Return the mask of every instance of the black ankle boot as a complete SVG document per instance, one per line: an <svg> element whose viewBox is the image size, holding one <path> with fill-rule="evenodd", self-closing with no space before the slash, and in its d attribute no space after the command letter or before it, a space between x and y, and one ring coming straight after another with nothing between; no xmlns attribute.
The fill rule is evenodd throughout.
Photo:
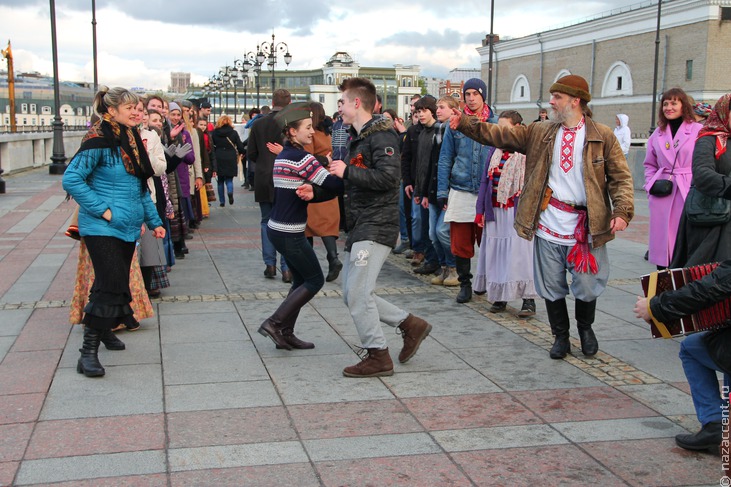
<svg viewBox="0 0 731 487"><path fill-rule="evenodd" d="M98 359L98 350L100 343L101 335L100 331L89 327L85 325L84 330L82 348L80 349L81 355L77 363L77 372L82 373L88 377L99 377L105 375L105 370Z"/></svg>
<svg viewBox="0 0 731 487"><path fill-rule="evenodd" d="M472 276L471 271L471 264L470 259L461 257L456 257L456 270L458 275L458 279L460 283L460 290L456 298L456 303L466 303L470 301L472 297L472 289L471 280Z"/></svg>
<svg viewBox="0 0 731 487"><path fill-rule="evenodd" d="M722 440L722 425L720 421L715 421L704 424L700 431L694 434L681 434L675 436L676 444L682 448L689 450L710 450L717 453Z"/></svg>
<svg viewBox="0 0 731 487"><path fill-rule="evenodd" d="M105 346L109 350L125 350L126 348L125 344L110 330L105 330L104 332L100 332L100 340Z"/></svg>
<svg viewBox="0 0 731 487"><path fill-rule="evenodd" d="M595 355L598 351L598 342L592 328L595 318L596 300L588 302L576 299L575 304L575 317L577 321L578 334L580 338L582 351L584 355L591 356Z"/></svg>
<svg viewBox="0 0 731 487"><path fill-rule="evenodd" d="M569 339L569 330L570 322L565 299L561 299L556 301L545 300L548 317L552 332L555 337L554 343L549 353L550 358L555 359L564 359L570 351L571 347Z"/></svg>
<svg viewBox="0 0 731 487"><path fill-rule="evenodd" d="M338 277L343 267L342 263L339 259L337 250L336 237L332 236L321 237L327 252L327 258L329 265L328 273L326 277L326 282L332 282Z"/></svg>

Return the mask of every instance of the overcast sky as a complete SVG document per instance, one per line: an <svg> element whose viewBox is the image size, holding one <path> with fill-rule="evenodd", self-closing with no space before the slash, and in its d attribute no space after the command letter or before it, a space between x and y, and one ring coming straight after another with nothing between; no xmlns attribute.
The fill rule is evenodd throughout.
<svg viewBox="0 0 731 487"><path fill-rule="evenodd" d="M346 51L362 66L421 65L422 75L444 77L453 68L480 67L476 49L490 29L490 2L486 0L345 0L337 2L329 0L96 0L99 83L164 90L170 83L170 71L191 72L193 82L203 82L220 68L271 38L272 31L278 41L285 41L293 58L290 69L318 69L337 51ZM0 47L5 48L9 39L12 43L16 71L35 71L51 75L52 67L49 0L0 0ZM638 0L591 0L570 3L542 0L495 0L494 32L502 37L520 37L631 5L639 5ZM60 79L93 81L91 0L56 0L56 10ZM280 56L277 69L285 66Z"/></svg>

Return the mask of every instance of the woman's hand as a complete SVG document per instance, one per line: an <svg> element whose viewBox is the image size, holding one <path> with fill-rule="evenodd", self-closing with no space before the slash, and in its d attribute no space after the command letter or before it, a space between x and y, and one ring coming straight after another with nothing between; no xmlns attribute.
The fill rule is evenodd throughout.
<svg viewBox="0 0 731 487"><path fill-rule="evenodd" d="M153 235L157 238L161 239L165 237L166 233L166 231L164 227L160 226L156 227L153 231Z"/></svg>
<svg viewBox="0 0 731 487"><path fill-rule="evenodd" d="M452 130L456 130L459 125L460 120L462 116L462 114L458 109L454 108L452 110L452 114L449 119L449 125Z"/></svg>
<svg viewBox="0 0 731 487"><path fill-rule="evenodd" d="M184 124L181 123L171 129L170 134L172 138L174 138L181 133L184 128Z"/></svg>
<svg viewBox="0 0 731 487"><path fill-rule="evenodd" d="M314 197L314 192L312 186L309 184L303 184L296 188L296 193L298 197L305 201L311 201Z"/></svg>
<svg viewBox="0 0 731 487"><path fill-rule="evenodd" d="M346 168L345 162L340 160L334 160L329 164L328 170L331 174L338 177L342 179Z"/></svg>
<svg viewBox="0 0 731 487"><path fill-rule="evenodd" d="M267 142L266 146L267 146L268 150L275 155L279 155L282 151L283 150L283 146L282 145L277 143Z"/></svg>
<svg viewBox="0 0 731 487"><path fill-rule="evenodd" d="M423 197L422 200L421 204L424 209L429 209L429 201L427 197Z"/></svg>
<svg viewBox="0 0 731 487"><path fill-rule="evenodd" d="M110 222L112 217L112 213L110 209L108 209L102 214L102 218L109 222Z"/></svg>
<svg viewBox="0 0 731 487"><path fill-rule="evenodd" d="M146 230L146 226L147 225L143 224L141 226L140 234L141 236L145 234Z"/></svg>

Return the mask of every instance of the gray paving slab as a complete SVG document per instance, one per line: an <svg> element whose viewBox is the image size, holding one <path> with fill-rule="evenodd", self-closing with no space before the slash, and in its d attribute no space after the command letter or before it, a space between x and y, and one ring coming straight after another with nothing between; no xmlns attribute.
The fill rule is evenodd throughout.
<svg viewBox="0 0 731 487"><path fill-rule="evenodd" d="M533 345L527 345L518 349L497 346L488 348L466 349L460 351L460 357L501 388L510 391L567 388L600 386L604 384L564 360L551 360L545 350Z"/></svg>
<svg viewBox="0 0 731 487"><path fill-rule="evenodd" d="M312 460L316 462L357 459L364 458L388 457L437 453L441 453L441 449L427 433L410 433L406 434L374 435L343 438L308 440L303 441L304 446Z"/></svg>
<svg viewBox="0 0 731 487"><path fill-rule="evenodd" d="M260 465L271 465L308 462L309 460L301 444L294 441L280 442L189 448L169 449L169 456L170 470L174 472L179 471L240 467Z"/></svg>
<svg viewBox="0 0 731 487"><path fill-rule="evenodd" d="M287 405L389 399L393 399L393 395L379 378L357 379L342 377L342 368L360 361L354 353L324 356L294 356L283 358L265 358L266 367L286 406Z"/></svg>
<svg viewBox="0 0 731 487"><path fill-rule="evenodd" d="M302 339L311 342L315 344L315 348L308 350L296 350L288 351L276 349L273 343L269 338L261 336L257 331L259 324L247 327L253 338L261 358L272 357L307 356L322 355L346 354L352 350L347 343L337 332L320 318L320 320L315 322L303 322L297 321L295 331L297 336Z"/></svg>
<svg viewBox="0 0 731 487"><path fill-rule="evenodd" d="M559 432L547 425L531 425L529 426L512 426L434 431L430 433L441 447L448 452L495 449L565 444L569 442Z"/></svg>
<svg viewBox="0 0 731 487"><path fill-rule="evenodd" d="M76 372L75 368L58 368L40 415L41 420L118 416L163 412L162 379L160 365L127 365L123 366L105 366L106 377L92 380Z"/></svg>
<svg viewBox="0 0 731 487"><path fill-rule="evenodd" d="M15 485L28 485L42 483L57 482L148 474L161 473L166 472L166 463L165 452L161 450L132 452L44 459L38 460L28 460L21 462ZM98 481L100 486L102 481Z"/></svg>
<svg viewBox="0 0 731 487"><path fill-rule="evenodd" d="M198 301L194 302L161 302L157 305L160 315L170 316L194 314L224 313L236 311L234 303L229 301ZM196 295L206 294L208 290L203 290L199 289ZM176 294L179 294L175 286Z"/></svg>
<svg viewBox="0 0 731 487"><path fill-rule="evenodd" d="M256 381L228 382L205 384L177 385L165 387L165 412L172 412L206 410L277 406L283 405L271 381L267 380L258 380Z"/></svg>
<svg viewBox="0 0 731 487"><path fill-rule="evenodd" d="M235 341L231 342L181 343L162 344L162 357L164 365L164 379L166 385L225 382L232 382L267 379L268 375L258 355L251 342L247 341Z"/></svg>
<svg viewBox="0 0 731 487"><path fill-rule="evenodd" d="M638 385L618 386L617 389L625 393L661 414L666 416L677 415L695 415L695 411L690 395L668 384L663 383L661 384L648 384Z"/></svg>
<svg viewBox="0 0 731 487"><path fill-rule="evenodd" d="M205 314L178 314L171 316L161 316L160 321L161 340L163 344L238 341L250 340L250 338L237 313L230 313L213 312Z"/></svg>
<svg viewBox="0 0 731 487"><path fill-rule="evenodd" d="M492 393L503 391L498 386L474 369L459 369L455 370L444 370L420 372L403 371L390 377L383 377L382 380L397 397L402 398L459 395Z"/></svg>
<svg viewBox="0 0 731 487"><path fill-rule="evenodd" d="M670 438L686 432L685 430L665 417L654 417L573 422L559 423L553 423L552 426L571 441L578 443L589 442L631 440L657 438Z"/></svg>
<svg viewBox="0 0 731 487"><path fill-rule="evenodd" d="M686 380L678 355L679 349L679 342L671 339L655 339L647 338L640 340L623 340L605 341L600 346L603 351L641 370L645 371L666 382L682 382Z"/></svg>

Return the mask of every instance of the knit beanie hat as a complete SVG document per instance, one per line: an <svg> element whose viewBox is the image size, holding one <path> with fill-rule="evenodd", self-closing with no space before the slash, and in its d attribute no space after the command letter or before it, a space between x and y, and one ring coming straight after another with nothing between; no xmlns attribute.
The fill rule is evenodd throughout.
<svg viewBox="0 0 731 487"><path fill-rule="evenodd" d="M168 111L171 112L174 110L182 111L177 102L172 101L169 103L169 107Z"/></svg>
<svg viewBox="0 0 731 487"><path fill-rule="evenodd" d="M464 83L463 90L463 96L467 90L472 89L476 90L482 97L484 102L486 96L487 88L485 83L481 79L477 78L471 78Z"/></svg>
<svg viewBox="0 0 731 487"><path fill-rule="evenodd" d="M583 78L577 75L567 75L557 80L549 89L549 93L560 92L579 98L587 103L591 101L591 95L589 92L588 82Z"/></svg>
<svg viewBox="0 0 731 487"><path fill-rule="evenodd" d="M275 114L275 120L282 129L291 123L300 120L312 118L312 113L309 102L299 102L295 103L290 103Z"/></svg>

